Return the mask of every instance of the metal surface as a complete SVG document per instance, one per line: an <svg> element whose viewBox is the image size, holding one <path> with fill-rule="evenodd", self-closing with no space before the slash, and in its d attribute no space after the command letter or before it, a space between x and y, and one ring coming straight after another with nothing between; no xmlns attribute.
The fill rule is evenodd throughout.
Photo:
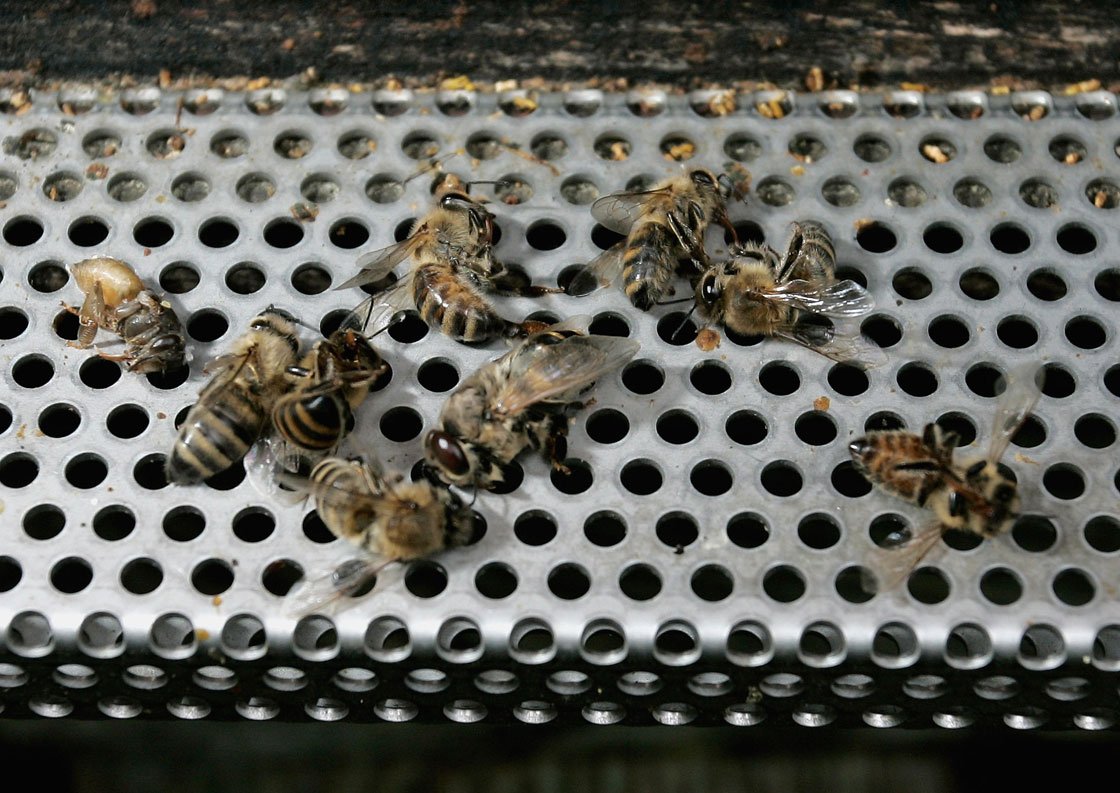
<svg viewBox="0 0 1120 793"><path fill-rule="evenodd" d="M210 114L153 90L124 98L132 112L89 95L35 95L30 109L0 117L4 146L0 316L6 424L0 433L0 627L0 699L5 715L350 720L690 723L909 726L1111 727L1115 719L1120 620L1115 584L1118 521L1117 400L1115 209L1120 198L1115 96L740 95L734 113L706 118L711 96L542 95L535 112L516 117L518 94L210 94ZM569 450L593 475L586 489L563 493L540 458L523 457L524 481L509 495L481 494L475 506L488 525L480 542L414 566L386 569L367 598L331 619L284 614L281 595L297 570L319 575L353 553L304 520L305 507L277 503L245 480L229 489L156 487L146 478L170 448L176 416L196 399L206 361L223 350L257 310L273 302L316 326L358 303L359 293L311 290L307 264L345 281L359 252L384 246L429 204L428 178L414 179L424 138L445 154L467 148L444 167L476 180L514 177L532 190L518 205L497 204L500 256L546 283L598 252L587 202L596 196L677 172L668 152L719 170L741 157L754 178L751 197L730 210L742 233L784 248L790 221L815 218L835 237L842 275L865 279L879 306L864 330L887 343L889 362L866 378L792 344L724 342L711 353L669 342L680 307L638 314L615 288L585 298L497 299L504 315L587 313L641 341L646 368L602 380L595 405L574 423ZM947 414L974 427L982 456L997 401L983 381L1033 359L1051 365L1046 394L1004 461L1017 475L1030 516L998 541L939 548L916 581L863 602L852 567L869 565L887 515L919 528L928 516L864 485L848 468L847 442L888 411L913 429ZM77 286L47 276L94 250L121 257L165 291L195 337L190 379L172 386L90 365L91 353L67 348L55 329L61 302L80 303ZM411 344L381 337L393 380L364 404L350 447L375 451L390 468L409 469L446 393L421 386L425 362L446 361L463 377L501 348L466 348L431 332ZM646 496L626 489L635 462L642 491L657 469L662 484ZM423 419L417 437L401 438L400 408ZM91 158L95 138L118 138L113 154ZM243 156L226 157L232 132L248 142ZM659 389L638 388L654 368L665 378ZM70 427L56 405L71 405L81 420ZM386 182L404 186L399 199L384 201Z"/></svg>

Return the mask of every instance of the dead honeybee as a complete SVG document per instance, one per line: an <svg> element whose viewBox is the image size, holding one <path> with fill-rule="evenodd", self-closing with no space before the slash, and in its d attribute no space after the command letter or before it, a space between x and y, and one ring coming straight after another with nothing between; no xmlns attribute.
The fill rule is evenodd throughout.
<svg viewBox="0 0 1120 793"><path fill-rule="evenodd" d="M360 591L369 580L388 564L421 558L442 550L467 544L473 535L474 519L471 509L447 488L423 479L413 483L397 473L386 473L376 464L360 460L346 460L331 457L319 462L300 486L313 497L319 517L332 533L362 549L368 557L348 561L324 576L307 580L288 596L290 612L337 611L343 599Z"/></svg>
<svg viewBox="0 0 1120 793"><path fill-rule="evenodd" d="M503 479L503 469L527 446L543 450L556 467L565 456L569 414L585 405L579 398L599 377L621 366L636 354L639 346L636 341L608 336L588 335L569 322L534 333L500 358L483 365L450 396L440 413L437 428L428 433L425 442L426 460L440 478L452 485L491 488Z"/></svg>
<svg viewBox="0 0 1120 793"><path fill-rule="evenodd" d="M291 389L277 400L271 411L272 424L278 436L296 448L313 453L329 452L337 447L353 423L353 412L364 400L374 382L388 367L363 334L351 329L338 329L326 339L319 341L298 366L289 366L286 371Z"/></svg>
<svg viewBox="0 0 1120 793"><path fill-rule="evenodd" d="M181 484L195 484L223 471L241 460L267 426L271 408L287 387L286 371L298 361L300 341L296 331L297 320L285 311L270 306L251 321L248 332L235 341L230 352L212 361L205 371L215 372L184 420L166 466L166 474L169 481Z"/></svg>
<svg viewBox="0 0 1120 793"><path fill-rule="evenodd" d="M874 301L865 289L851 280L837 281L835 277L835 254L831 238L823 227L813 222L794 223L793 233L784 258L768 246L751 243L733 246L729 261L710 265L695 283L695 307L707 323L718 323L736 334L772 336L792 341L836 360L862 360L866 363L878 363L882 356L878 349L866 344L858 333L811 321L815 318L840 319L863 316L874 309Z"/></svg>
<svg viewBox="0 0 1120 793"><path fill-rule="evenodd" d="M410 264L409 272L383 291L364 300L344 322L344 326L359 327L371 335L382 331L402 310L415 309L428 324L456 340L469 343L482 342L501 336L523 336L544 326L534 322L515 323L500 316L487 299L487 293L536 296L561 290L531 285L523 274L507 270L492 254L494 216L482 204L468 195L457 178L445 178L437 191L437 206L414 225L408 238L402 242L361 256L358 261L362 271L338 288L342 289L383 280L402 261Z"/></svg>
<svg viewBox="0 0 1120 793"><path fill-rule="evenodd" d="M858 470L871 482L883 490L932 511L937 520L915 533L905 532L887 538L887 544L896 548L900 556L890 560L890 567L900 575L890 577L895 584L908 574L933 547L947 530L963 530L989 540L1007 530L1020 513L1020 498L1016 483L1000 471L999 462L1010 441L1036 404L1041 392L1036 380L1037 362L1013 372L998 405L987 457L966 464L954 462L953 456L960 437L932 423L926 425L921 435L901 430L877 431L856 439L849 444L849 450Z"/></svg>
<svg viewBox="0 0 1120 793"><path fill-rule="evenodd" d="M671 280L681 259L689 260L694 272L701 270L707 261L703 238L710 223L714 221L730 229L724 198L718 179L710 170L696 169L669 179L646 191L616 193L599 199L590 207L594 218L609 230L626 235L626 239L605 251L578 271L567 287L567 294L581 296L614 282L621 274L624 291L634 306L646 312L669 292Z"/></svg>
<svg viewBox="0 0 1120 793"><path fill-rule="evenodd" d="M115 258L99 256L86 259L70 266L70 271L86 298L79 310L65 305L67 310L78 314L80 325L77 339L69 344L80 349L89 348L99 327L118 334L127 345L127 351L120 355L98 354L103 358L124 363L129 371L141 373L161 372L185 366L187 360L183 327L170 304L145 287L143 282L129 265Z"/></svg>

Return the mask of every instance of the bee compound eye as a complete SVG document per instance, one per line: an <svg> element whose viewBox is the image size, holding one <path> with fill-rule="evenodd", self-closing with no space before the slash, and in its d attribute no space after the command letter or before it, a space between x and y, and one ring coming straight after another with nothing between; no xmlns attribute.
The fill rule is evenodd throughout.
<svg viewBox="0 0 1120 793"><path fill-rule="evenodd" d="M427 444L431 457L440 468L455 476L461 476L468 473L470 466L468 458L459 441L449 434L441 431L434 431L429 434Z"/></svg>
<svg viewBox="0 0 1120 793"><path fill-rule="evenodd" d="M721 291L717 280L714 274L709 273L702 279L700 287L701 297L705 302L710 303L715 302L718 298Z"/></svg>
<svg viewBox="0 0 1120 793"><path fill-rule="evenodd" d="M690 177L697 186L716 187L716 181L712 174L704 170L696 170L690 173Z"/></svg>

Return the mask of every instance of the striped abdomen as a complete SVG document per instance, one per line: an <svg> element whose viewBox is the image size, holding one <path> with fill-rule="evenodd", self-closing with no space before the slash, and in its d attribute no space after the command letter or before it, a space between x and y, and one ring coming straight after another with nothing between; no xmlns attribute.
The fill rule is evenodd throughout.
<svg viewBox="0 0 1120 793"><path fill-rule="evenodd" d="M332 387L328 390L317 389L289 394L281 398L273 409L272 420L277 433L291 444L310 451L325 451L333 448L341 441L351 417L351 413L338 388Z"/></svg>
<svg viewBox="0 0 1120 793"><path fill-rule="evenodd" d="M622 275L624 291L634 306L642 310L648 310L659 301L665 293L675 270L676 262L673 252L677 245L676 239L665 225L659 222L647 222L632 228L622 253L623 267Z"/></svg>
<svg viewBox="0 0 1120 793"><path fill-rule="evenodd" d="M419 313L430 326L439 328L443 333L456 340L467 342L479 342L489 340L505 333L510 323L495 312L483 296L474 288L457 275L447 264L423 264L417 267L413 277L413 299Z"/></svg>
<svg viewBox="0 0 1120 793"><path fill-rule="evenodd" d="M240 461L263 430L267 416L265 408L251 391L251 383L244 380L234 380L201 399L191 410L181 428L167 464L168 480L181 484L195 484L219 473Z"/></svg>
<svg viewBox="0 0 1120 793"><path fill-rule="evenodd" d="M366 545L366 530L377 516L375 495L363 474L362 467L359 463L329 457L315 466L310 475L311 489L314 495L316 510L321 520L334 535L359 545Z"/></svg>
<svg viewBox="0 0 1120 793"><path fill-rule="evenodd" d="M921 436L906 431L884 431L870 433L849 443L849 449L854 461L862 473L874 484L904 499L923 507L932 494L946 487L945 470L935 451L926 444Z"/></svg>
<svg viewBox="0 0 1120 793"><path fill-rule="evenodd" d="M116 309L117 331L129 346L128 370L142 373L164 371L181 367L186 363L185 338L183 328L175 312L163 303L152 293L146 290L139 294L136 300L124 304Z"/></svg>

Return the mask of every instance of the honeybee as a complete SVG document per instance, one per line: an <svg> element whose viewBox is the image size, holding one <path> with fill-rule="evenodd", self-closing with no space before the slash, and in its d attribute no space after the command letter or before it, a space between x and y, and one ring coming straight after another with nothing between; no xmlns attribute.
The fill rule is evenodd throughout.
<svg viewBox="0 0 1120 793"><path fill-rule="evenodd" d="M578 271L567 287L567 294L581 296L612 283L621 275L625 293L634 306L646 312L669 292L671 280L681 259L688 259L694 272L702 269L707 261L703 239L710 222L717 222L730 229L723 194L717 176L705 169L696 169L669 179L646 191L618 193L602 197L592 204L591 211L596 220L610 230L627 235L625 240L609 248Z"/></svg>
<svg viewBox="0 0 1120 793"><path fill-rule="evenodd" d="M425 440L425 458L439 477L451 485L491 488L503 479L503 469L526 447L543 450L554 466L562 468L570 413L585 406L580 397L598 378L622 365L636 354L639 346L635 340L586 334L569 323L552 326L529 336L503 356L482 366L450 395L440 413L437 428L429 432Z"/></svg>
<svg viewBox="0 0 1120 793"><path fill-rule="evenodd" d="M337 447L353 423L353 412L364 400L374 382L387 368L382 358L363 335L353 329L338 329L325 340L319 341L298 366L289 366L286 371L292 390L280 397L272 408L271 417L274 430L285 442L308 452L327 452Z"/></svg>
<svg viewBox="0 0 1120 793"><path fill-rule="evenodd" d="M1019 515L1020 499L1016 483L1001 472L998 464L1010 441L1036 404L1041 392L1036 381L1037 363L1032 363L1012 373L998 404L989 449L984 458L967 463L954 462L953 456L960 439L956 433L946 431L934 423L927 424L920 435L902 430L876 431L851 441L849 450L858 470L873 484L885 491L932 511L937 519L918 533L902 532L887 538L887 545L902 549L896 563L891 565L899 574L897 581L908 574L933 547L947 530L959 529L989 540L1007 530Z"/></svg>
<svg viewBox="0 0 1120 793"><path fill-rule="evenodd" d="M811 321L816 317L835 319L859 317L873 311L875 303L869 293L855 281L835 279L835 252L829 233L816 222L793 223L793 232L784 258L769 246L747 243L733 247L731 257L727 262L710 265L695 283L695 307L707 323L718 323L737 334L772 336L787 339L836 360L862 359L866 362L879 362L883 354L865 343L858 333Z"/></svg>
<svg viewBox="0 0 1120 793"><path fill-rule="evenodd" d="M383 280L400 263L409 261L410 271L383 291L364 300L344 322L342 326L360 328L374 335L389 325L404 310L415 309L428 324L456 340L469 343L486 341L501 336L523 336L543 326L539 323L510 321L498 314L486 297L488 292L533 296L561 290L531 285L527 279L506 269L492 254L494 215L462 189L462 182L456 178L444 178L437 189L436 207L414 225L407 240L359 257L360 273L340 286L339 290Z"/></svg>
<svg viewBox="0 0 1120 793"><path fill-rule="evenodd" d="M467 544L474 532L473 512L449 489L426 480L411 482L398 473L385 473L377 463L331 457L318 462L303 487L313 497L319 517L333 534L364 550L364 558L350 560L322 577L309 579L287 596L290 611L301 613L319 610L334 611L340 607L343 599L356 593L374 576L388 564L421 558L442 550Z"/></svg>
<svg viewBox="0 0 1120 793"><path fill-rule="evenodd" d="M144 283L129 265L115 258L100 256L86 259L70 266L70 270L85 298L80 310L64 304L67 310L79 316L79 330L77 339L69 345L83 350L91 345L99 327L118 334L127 346L127 351L119 355L99 354L101 358L124 363L129 371L141 373L162 372L184 366L187 361L183 327L170 304L145 287Z"/></svg>
<svg viewBox="0 0 1120 793"><path fill-rule="evenodd" d="M166 465L166 474L169 481L181 484L194 484L221 472L238 462L267 427L271 408L287 387L286 371L298 361L300 343L296 329L298 320L283 310L270 306L251 321L247 332L233 343L231 351L211 362L206 371L214 373L185 419Z"/></svg>

